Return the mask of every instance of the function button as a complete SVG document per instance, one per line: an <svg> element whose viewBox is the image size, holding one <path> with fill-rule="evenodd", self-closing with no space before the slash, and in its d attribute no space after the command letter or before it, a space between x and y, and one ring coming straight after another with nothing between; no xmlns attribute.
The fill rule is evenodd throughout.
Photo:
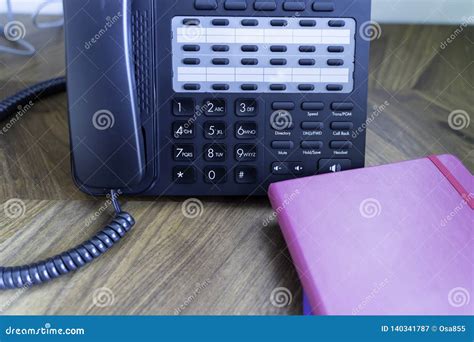
<svg viewBox="0 0 474 342"><path fill-rule="evenodd" d="M235 114L238 116L254 116L257 114L258 110L258 104L256 100L254 99L238 99L236 102L236 110Z"/></svg>
<svg viewBox="0 0 474 342"><path fill-rule="evenodd" d="M225 3L224 8L227 10L243 10L247 9L247 4L246 0L226 0Z"/></svg>
<svg viewBox="0 0 474 342"><path fill-rule="evenodd" d="M175 98L173 101L173 114L177 116L191 116L195 114L195 103L194 99L190 98Z"/></svg>
<svg viewBox="0 0 474 342"><path fill-rule="evenodd" d="M196 179L196 175L195 168L191 166L178 166L173 168L172 173L173 171L173 181L178 184L190 184L195 183Z"/></svg>
<svg viewBox="0 0 474 342"><path fill-rule="evenodd" d="M285 102L279 101L281 102L273 102L272 105L272 109L275 110L293 110L295 107L295 103L293 102Z"/></svg>
<svg viewBox="0 0 474 342"><path fill-rule="evenodd" d="M241 87L242 90L245 91L256 91L258 88L259 87L255 84L242 84Z"/></svg>
<svg viewBox="0 0 474 342"><path fill-rule="evenodd" d="M316 51L316 50L315 46L300 46L299 49L300 52L307 53L311 53Z"/></svg>
<svg viewBox="0 0 474 342"><path fill-rule="evenodd" d="M332 110L337 111L352 111L354 107L354 104L350 102L335 102L331 104L331 106Z"/></svg>
<svg viewBox="0 0 474 342"><path fill-rule="evenodd" d="M352 130L353 128L353 123L351 122L332 122L331 125L331 129L334 130L338 130L343 131Z"/></svg>
<svg viewBox="0 0 474 342"><path fill-rule="evenodd" d="M212 184L221 184L226 182L227 178L227 171L225 167L211 166L210 167L206 167L204 170L204 179L205 183Z"/></svg>
<svg viewBox="0 0 474 342"><path fill-rule="evenodd" d="M313 91L315 88L315 86L311 84L301 84L297 86L300 91Z"/></svg>
<svg viewBox="0 0 474 342"><path fill-rule="evenodd" d="M242 51L245 52L257 52L258 50L258 46L256 45L243 45L241 48Z"/></svg>
<svg viewBox="0 0 474 342"><path fill-rule="evenodd" d="M279 59L271 59L270 62L271 65L285 65L287 64L287 60L282 58L277 58Z"/></svg>
<svg viewBox="0 0 474 342"><path fill-rule="evenodd" d="M344 27L345 25L345 21L343 20L331 20L328 22L328 26L331 27Z"/></svg>
<svg viewBox="0 0 474 342"><path fill-rule="evenodd" d="M289 166L288 163L282 162L274 162L271 167L272 173L275 175L286 175L290 174Z"/></svg>
<svg viewBox="0 0 474 342"><path fill-rule="evenodd" d="M289 168L292 174L295 175L299 175L303 174L304 168L303 163L301 162L290 162L289 164Z"/></svg>
<svg viewBox="0 0 474 342"><path fill-rule="evenodd" d="M198 58L185 58L182 60L183 64L188 65L199 65L200 63L200 59Z"/></svg>
<svg viewBox="0 0 474 342"><path fill-rule="evenodd" d="M352 142L348 141L332 141L330 144L330 148L332 149L345 150L352 148Z"/></svg>
<svg viewBox="0 0 474 342"><path fill-rule="evenodd" d="M172 133L174 138L177 139L189 139L193 138L195 134L194 125L194 124L187 121L177 121L172 124Z"/></svg>
<svg viewBox="0 0 474 342"><path fill-rule="evenodd" d="M271 144L272 148L275 149L284 150L291 149L294 147L294 143L291 141L273 141Z"/></svg>
<svg viewBox="0 0 474 342"><path fill-rule="evenodd" d="M343 90L343 86L339 84L328 84L326 87L327 90L330 91L339 91Z"/></svg>
<svg viewBox="0 0 474 342"><path fill-rule="evenodd" d="M237 144L235 147L235 160L241 162L245 162L256 161L257 159L257 146L254 144Z"/></svg>
<svg viewBox="0 0 474 342"><path fill-rule="evenodd" d="M306 5L304 1L286 1L283 5L283 9L287 11L304 11L306 7Z"/></svg>
<svg viewBox="0 0 474 342"><path fill-rule="evenodd" d="M254 122L237 122L235 125L235 135L237 139L253 139L257 138L258 132L257 128L257 124Z"/></svg>
<svg viewBox="0 0 474 342"><path fill-rule="evenodd" d="M314 20L300 20L299 24L301 25L299 26L306 27L312 27L316 26L316 21Z"/></svg>
<svg viewBox="0 0 474 342"><path fill-rule="evenodd" d="M194 145L190 144L177 144L173 146L173 159L176 161L192 161L196 158L195 157Z"/></svg>
<svg viewBox="0 0 474 342"><path fill-rule="evenodd" d="M270 21L271 26L278 26L280 27L289 25L287 24L289 23L285 20L278 19L274 19Z"/></svg>
<svg viewBox="0 0 474 342"><path fill-rule="evenodd" d="M305 66L311 66L315 65L316 61L313 59L300 59L299 62L300 65Z"/></svg>
<svg viewBox="0 0 474 342"><path fill-rule="evenodd" d="M303 102L301 106L302 110L308 111L319 110L323 110L324 108L324 103L320 102Z"/></svg>
<svg viewBox="0 0 474 342"><path fill-rule="evenodd" d="M198 45L185 45L182 47L183 51L190 52L196 52L200 51L200 46Z"/></svg>
<svg viewBox="0 0 474 342"><path fill-rule="evenodd" d="M220 162L225 161L226 157L226 145L224 144L206 144L204 148L204 158L206 161L213 162Z"/></svg>
<svg viewBox="0 0 474 342"><path fill-rule="evenodd" d="M321 159L320 158L318 167L320 173L324 173L337 172L344 171L350 169L352 165L351 160L347 159Z"/></svg>
<svg viewBox="0 0 474 342"><path fill-rule="evenodd" d="M287 51L287 47L282 45L274 45L270 47L270 51L273 52L285 52Z"/></svg>
<svg viewBox="0 0 474 342"><path fill-rule="evenodd" d="M212 21L212 25L217 26L228 26L229 24L229 20L227 19L221 18L219 19L213 19Z"/></svg>
<svg viewBox="0 0 474 342"><path fill-rule="evenodd" d="M344 47L342 46L328 46L327 50L329 51L327 52L334 53L340 53L344 52Z"/></svg>
<svg viewBox="0 0 474 342"><path fill-rule="evenodd" d="M218 5L217 4L217 0L195 0L195 8L198 10L213 10L217 9Z"/></svg>
<svg viewBox="0 0 474 342"><path fill-rule="evenodd" d="M215 84L212 86L213 90L218 91L226 91L230 89L228 88L230 88L228 84Z"/></svg>
<svg viewBox="0 0 474 342"><path fill-rule="evenodd" d="M255 167L245 166L239 166L235 168L235 179L236 183L241 184L253 184L257 182L257 170Z"/></svg>
<svg viewBox="0 0 474 342"><path fill-rule="evenodd" d="M216 52L228 52L230 48L229 47L228 45L213 45L212 48L213 51Z"/></svg>
<svg viewBox="0 0 474 342"><path fill-rule="evenodd" d="M226 124L223 122L206 122L204 125L204 137L207 139L224 139L226 136Z"/></svg>
<svg viewBox="0 0 474 342"><path fill-rule="evenodd" d="M216 65L228 65L229 63L229 59L225 58L214 58L212 61L213 64Z"/></svg>
<svg viewBox="0 0 474 342"><path fill-rule="evenodd" d="M204 109L205 115L210 116L224 116L226 113L226 103L224 99L209 99L204 101Z"/></svg>
<svg viewBox="0 0 474 342"><path fill-rule="evenodd" d="M331 2L321 2L317 0L317 1L314 2L313 6L313 10L316 11L327 12L334 11L335 9L335 4Z"/></svg>
<svg viewBox="0 0 474 342"><path fill-rule="evenodd" d="M257 60L259 59L253 58L244 58L241 60L241 64L244 65L257 65L259 61Z"/></svg>
<svg viewBox="0 0 474 342"><path fill-rule="evenodd" d="M199 19L191 18L184 18L186 19L182 19L184 20L182 21L184 25L195 26L200 25L200 21Z"/></svg>
<svg viewBox="0 0 474 342"><path fill-rule="evenodd" d="M258 20L254 19L244 19L241 21L241 25L244 26L258 26L259 23Z"/></svg>
<svg viewBox="0 0 474 342"><path fill-rule="evenodd" d="M200 84L184 84L183 87L184 90L191 91L195 91L200 90L201 87Z"/></svg>
<svg viewBox="0 0 474 342"><path fill-rule="evenodd" d="M327 62L328 65L331 66L340 66L344 65L344 60L340 59L328 59Z"/></svg>
<svg viewBox="0 0 474 342"><path fill-rule="evenodd" d="M324 126L325 125L321 122L302 122L301 124L301 128L304 130L323 130Z"/></svg>
<svg viewBox="0 0 474 342"><path fill-rule="evenodd" d="M305 141L301 142L301 148L305 150L319 150L323 147L323 143L320 141Z"/></svg>
<svg viewBox="0 0 474 342"><path fill-rule="evenodd" d="M270 86L270 90L275 91L285 91L286 89L286 85L284 84L271 84Z"/></svg>
<svg viewBox="0 0 474 342"><path fill-rule="evenodd" d="M257 0L254 5L254 9L256 10L265 11L271 11L276 10L277 6L275 1L265 0Z"/></svg>

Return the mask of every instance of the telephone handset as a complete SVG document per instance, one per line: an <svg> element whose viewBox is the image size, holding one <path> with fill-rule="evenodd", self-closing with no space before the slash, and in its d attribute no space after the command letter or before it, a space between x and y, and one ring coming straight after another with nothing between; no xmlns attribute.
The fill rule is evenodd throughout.
<svg viewBox="0 0 474 342"><path fill-rule="evenodd" d="M100 0L94 1L64 0L67 78L72 173L77 186L86 193L97 195L110 194L116 211L116 219L94 238L69 252L32 266L0 268L0 289L20 287L27 283L38 284L85 265L114 244L135 222L130 215L121 211L115 194L200 196L213 195L265 195L270 183L291 178L364 167L369 51L370 0ZM0 103L0 120L29 97L37 99L65 88L64 78L37 85Z"/></svg>

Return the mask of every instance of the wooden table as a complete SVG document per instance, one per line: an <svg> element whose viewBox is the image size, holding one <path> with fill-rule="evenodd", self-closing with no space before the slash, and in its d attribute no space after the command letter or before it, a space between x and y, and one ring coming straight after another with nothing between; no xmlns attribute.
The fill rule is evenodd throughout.
<svg viewBox="0 0 474 342"><path fill-rule="evenodd" d="M102 258L81 271L40 287L0 293L0 312L8 314L301 314L301 288L277 223L264 224L265 219L273 212L265 199L225 198L202 198L204 209L201 216L194 219L184 217L181 208L184 198L129 198L124 208L133 213L138 222L132 234ZM367 165L375 165L415 158L431 154L451 153L457 155L472 171L474 164L473 155L474 123L462 130L452 130L448 123L448 115L455 110L464 110L472 116L474 69L473 28L468 28L443 50L439 45L457 28L446 26L382 26L382 37L374 42L371 56L369 114L375 118L368 126ZM0 137L0 205L13 198L21 199L25 206L24 216L11 220L0 212L0 265L17 265L45 258L72 247L95 233L109 218L101 214L93 224L88 224L94 212L99 211L103 201L86 196L76 189L70 175L66 97L63 93L36 105ZM39 31L27 26L27 37L40 51L32 58L0 55L0 99L36 82L65 74L62 30ZM271 305L271 292L278 287L286 287L292 294L292 303L282 308ZM373 114L373 107L387 102L386 108L379 114Z"/></svg>

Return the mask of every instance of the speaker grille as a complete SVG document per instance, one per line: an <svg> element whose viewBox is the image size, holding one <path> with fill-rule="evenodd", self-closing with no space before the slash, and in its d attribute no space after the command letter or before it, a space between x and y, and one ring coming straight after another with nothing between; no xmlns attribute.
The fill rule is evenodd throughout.
<svg viewBox="0 0 474 342"><path fill-rule="evenodd" d="M138 106L142 118L152 115L152 78L151 74L152 68L151 39L152 33L150 30L149 19L150 17L148 11L142 10L135 10L132 15L132 33L133 55L135 70L135 74L137 90L137 96Z"/></svg>

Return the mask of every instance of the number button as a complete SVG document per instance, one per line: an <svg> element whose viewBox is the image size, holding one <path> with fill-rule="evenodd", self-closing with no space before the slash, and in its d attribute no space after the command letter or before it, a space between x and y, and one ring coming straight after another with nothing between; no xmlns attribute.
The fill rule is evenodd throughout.
<svg viewBox="0 0 474 342"><path fill-rule="evenodd" d="M190 116L194 115L195 111L195 103L194 99L190 98L177 98L173 100L173 114L176 116Z"/></svg>
<svg viewBox="0 0 474 342"><path fill-rule="evenodd" d="M254 116L257 114L258 108L258 104L256 100L252 99L240 99L236 101L236 115L239 116Z"/></svg>
<svg viewBox="0 0 474 342"><path fill-rule="evenodd" d="M235 159L240 162L245 161L255 161L257 158L257 149L256 145L250 144L237 144L235 148Z"/></svg>
<svg viewBox="0 0 474 342"><path fill-rule="evenodd" d="M226 182L226 178L227 172L225 167L206 167L204 171L204 181L209 184L221 184Z"/></svg>
<svg viewBox="0 0 474 342"><path fill-rule="evenodd" d="M195 172L195 168L191 166L179 166L173 168L173 181L178 184L191 184L195 182L196 181Z"/></svg>
<svg viewBox="0 0 474 342"><path fill-rule="evenodd" d="M194 146L191 144L177 144L173 146L173 157L175 161L193 161L195 158Z"/></svg>
<svg viewBox="0 0 474 342"><path fill-rule="evenodd" d="M222 139L226 137L226 124L223 122L206 122L204 126L204 134L205 138L210 139Z"/></svg>
<svg viewBox="0 0 474 342"><path fill-rule="evenodd" d="M204 148L204 158L206 161L213 162L218 162L225 161L226 157L226 145L222 144L206 144Z"/></svg>
<svg viewBox="0 0 474 342"><path fill-rule="evenodd" d="M173 123L173 129L172 127L173 133L173 137L176 139L186 139L193 138L195 133L194 128L194 124L186 121L177 121Z"/></svg>
<svg viewBox="0 0 474 342"><path fill-rule="evenodd" d="M235 134L237 139L252 139L257 138L257 124L254 122L237 122L235 126Z"/></svg>
<svg viewBox="0 0 474 342"><path fill-rule="evenodd" d="M210 116L224 116L226 113L226 104L225 100L221 99L209 99L204 102L204 106L203 107L205 115Z"/></svg>

